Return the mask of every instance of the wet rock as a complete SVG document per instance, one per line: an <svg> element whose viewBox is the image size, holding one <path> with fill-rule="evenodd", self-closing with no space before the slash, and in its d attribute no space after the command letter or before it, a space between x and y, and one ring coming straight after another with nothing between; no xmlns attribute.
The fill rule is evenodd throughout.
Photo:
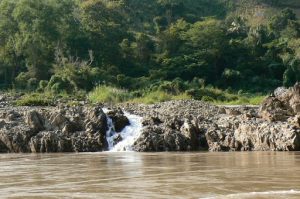
<svg viewBox="0 0 300 199"><path fill-rule="evenodd" d="M113 145L115 146L116 145L123 140L122 136L119 134L117 134L113 139Z"/></svg>
<svg viewBox="0 0 300 199"><path fill-rule="evenodd" d="M107 113L107 116L111 118L115 128L116 133L117 132L121 132L126 126L130 125L130 123L128 119L124 114L124 112L120 109L115 109L117 110L113 110Z"/></svg>

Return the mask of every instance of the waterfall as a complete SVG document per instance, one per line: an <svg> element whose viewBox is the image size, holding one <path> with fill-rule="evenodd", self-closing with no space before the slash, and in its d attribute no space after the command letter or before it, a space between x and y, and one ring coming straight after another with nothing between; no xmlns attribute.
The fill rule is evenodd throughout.
<svg viewBox="0 0 300 199"><path fill-rule="evenodd" d="M106 135L109 148L109 151L114 152L133 151L132 147L137 138L140 136L142 128L142 117L135 115L130 114L124 111L124 115L129 119L130 125L126 126L120 133L116 133L114 127L112 120L112 119L107 116L108 129ZM121 141L116 144L114 143L116 139L121 139ZM104 112L107 113L109 109L103 109Z"/></svg>

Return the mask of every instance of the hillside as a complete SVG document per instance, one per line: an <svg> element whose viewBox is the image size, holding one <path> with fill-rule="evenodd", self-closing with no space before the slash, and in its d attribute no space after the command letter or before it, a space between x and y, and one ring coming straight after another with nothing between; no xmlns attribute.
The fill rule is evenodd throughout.
<svg viewBox="0 0 300 199"><path fill-rule="evenodd" d="M235 96L242 93L251 94L259 93L264 94L279 86L289 86L300 80L300 25L297 16L300 9L300 1L258 0L151 0L43 0L0 0L0 84L3 89L13 89L40 93L63 94L85 93L99 89L115 88L128 92L125 98L146 98L159 93L164 96L179 97L219 101L238 100Z"/></svg>

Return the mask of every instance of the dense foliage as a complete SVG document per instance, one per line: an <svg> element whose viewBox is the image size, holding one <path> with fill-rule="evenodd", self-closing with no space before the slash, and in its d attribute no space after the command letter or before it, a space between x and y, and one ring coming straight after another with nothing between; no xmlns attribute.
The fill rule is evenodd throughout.
<svg viewBox="0 0 300 199"><path fill-rule="evenodd" d="M249 92L266 92L278 86L284 85L289 86L300 80L300 24L292 10L283 8L287 6L293 6L293 1L284 3L274 0L232 1L228 0L43 0L0 0L0 83L3 88L12 88L25 89L58 93L63 91L69 93L80 90L89 91L99 85L106 85L131 90L136 97L141 97L142 93L148 91L163 91L176 95L183 92L196 98L199 94L199 89L208 86L238 91L243 90ZM264 23L250 23L248 17L243 17L238 10L244 5L250 6L249 1L254 5L274 6L282 10L267 17Z"/></svg>

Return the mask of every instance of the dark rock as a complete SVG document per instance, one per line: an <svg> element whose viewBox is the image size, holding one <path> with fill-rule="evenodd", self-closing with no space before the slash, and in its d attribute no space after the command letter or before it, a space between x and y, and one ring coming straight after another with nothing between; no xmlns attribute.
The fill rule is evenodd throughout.
<svg viewBox="0 0 300 199"><path fill-rule="evenodd" d="M127 117L126 117L121 109L115 109L117 110L113 110L107 113L107 116L111 118L115 128L116 133L117 132L121 132L126 126L130 125L130 123Z"/></svg>
<svg viewBox="0 0 300 199"><path fill-rule="evenodd" d="M114 137L113 142L114 147L116 145L123 140L122 136L119 134L118 134Z"/></svg>

